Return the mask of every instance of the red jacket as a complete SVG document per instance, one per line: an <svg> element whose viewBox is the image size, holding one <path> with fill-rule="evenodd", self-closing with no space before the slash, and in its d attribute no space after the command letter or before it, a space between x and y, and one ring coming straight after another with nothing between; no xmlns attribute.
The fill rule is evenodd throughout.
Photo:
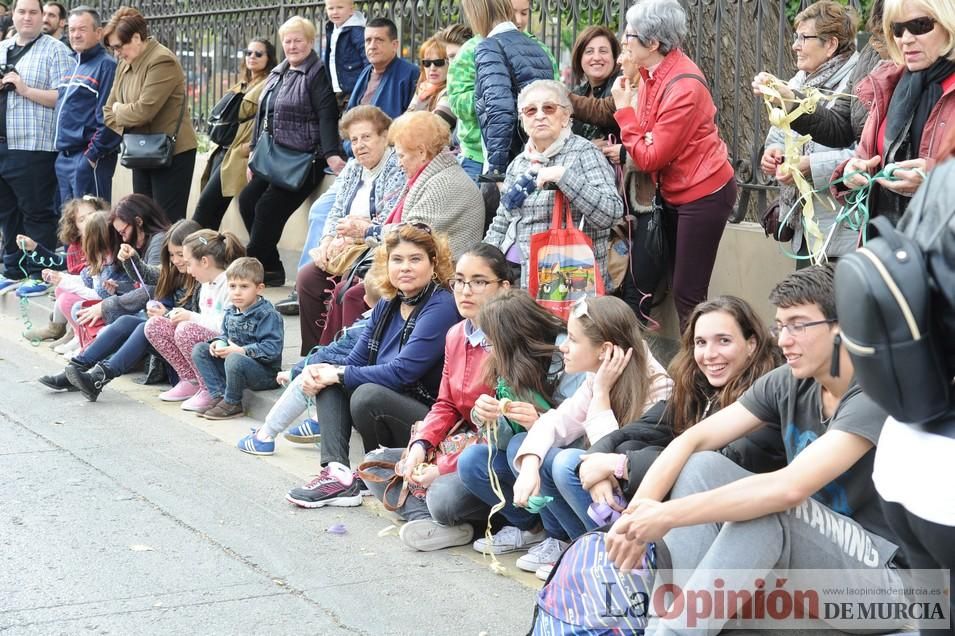
<svg viewBox="0 0 955 636"><path fill-rule="evenodd" d="M640 70L642 77L637 99L637 111L630 107L617 110L614 116L621 129L621 140L639 170L649 173L657 173L663 198L671 205L682 205L710 195L724 186L734 175L725 144L720 137L715 122L716 108L706 85L694 78L681 78L667 88L672 78L685 73L704 77L696 64L679 49L674 49L667 54L651 77L645 68ZM645 135L652 131L652 144L646 145Z"/></svg>
<svg viewBox="0 0 955 636"><path fill-rule="evenodd" d="M895 89L905 70L904 66L886 62L876 67L855 89L856 95L869 110L869 115L864 126L855 154L857 158L868 159L881 154L884 140L884 130L888 107ZM933 168L942 148L942 143L949 129L947 125L950 120L955 126L955 73L942 81L943 95L931 111L925 125L917 157L926 159L928 170ZM832 182L841 179L847 160L838 167L832 177ZM844 194L845 188L841 185L833 187L833 194Z"/></svg>
<svg viewBox="0 0 955 636"><path fill-rule="evenodd" d="M444 363L438 398L418 428L418 433L415 440L426 440L433 448L441 443L459 421L464 420L469 427L476 428L469 417L476 400L482 394L493 394L494 390L483 383L483 364L488 355L482 346L472 346L468 340L465 329L466 321L461 321L447 332ZM448 458L443 456L438 458L437 465L442 475L456 470L456 457Z"/></svg>

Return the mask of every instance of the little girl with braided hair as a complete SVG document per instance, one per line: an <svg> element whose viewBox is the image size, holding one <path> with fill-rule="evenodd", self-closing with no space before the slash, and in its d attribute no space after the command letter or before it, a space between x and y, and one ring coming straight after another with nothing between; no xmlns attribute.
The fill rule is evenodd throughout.
<svg viewBox="0 0 955 636"><path fill-rule="evenodd" d="M183 402L182 410L201 412L213 406L212 400L192 360L192 350L198 342L206 342L221 334L224 315L230 304L228 285L225 272L231 262L245 255L245 249L233 233L220 233L210 230L200 230L186 237L183 243L183 258L187 261L189 274L199 283L199 311L195 312L179 307L173 309L167 315L151 317L146 323L145 334L148 340L173 368L179 377L179 381L173 388L159 395L162 401Z"/></svg>

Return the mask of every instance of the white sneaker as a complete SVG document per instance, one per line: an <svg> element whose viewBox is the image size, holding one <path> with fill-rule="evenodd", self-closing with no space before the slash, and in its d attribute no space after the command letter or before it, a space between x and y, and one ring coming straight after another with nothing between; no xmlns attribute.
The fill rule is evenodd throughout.
<svg viewBox="0 0 955 636"><path fill-rule="evenodd" d="M399 530L399 537L406 546L419 551L433 551L451 547L465 545L473 540L473 527L467 523L456 526L444 526L430 519L419 519L405 523Z"/></svg>
<svg viewBox="0 0 955 636"><path fill-rule="evenodd" d="M555 567L553 564L549 564L542 566L535 571L535 577L542 581L546 581Z"/></svg>
<svg viewBox="0 0 955 636"><path fill-rule="evenodd" d="M529 572L535 572L544 565L553 565L570 544L553 538L549 537L542 542L532 548L524 555L517 560L516 564L519 569Z"/></svg>
<svg viewBox="0 0 955 636"><path fill-rule="evenodd" d="M62 355L79 348L80 347L80 343L78 338L74 336L72 339L64 343L54 347L54 352Z"/></svg>
<svg viewBox="0 0 955 636"><path fill-rule="evenodd" d="M539 532L523 531L516 527L506 526L493 536L490 545L483 536L472 544L473 549L478 552L488 554L492 553L496 555L525 550L545 540L547 536L543 529Z"/></svg>

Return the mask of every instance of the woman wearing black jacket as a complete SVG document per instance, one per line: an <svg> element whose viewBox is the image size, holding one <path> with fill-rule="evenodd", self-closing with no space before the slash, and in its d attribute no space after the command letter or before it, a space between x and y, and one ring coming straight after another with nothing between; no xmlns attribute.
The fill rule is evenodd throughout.
<svg viewBox="0 0 955 636"><path fill-rule="evenodd" d="M309 21L296 15L278 29L286 60L273 69L266 81L251 144L253 161L266 124L275 144L296 151L313 153L315 160L309 173L299 190L291 191L274 185L258 174L250 174L250 182L239 195L239 209L250 235L247 254L260 260L266 269L265 281L268 286L284 286L285 272L277 248L286 221L320 183L326 165L338 174L344 165L338 134L338 108L327 70L313 49L316 27Z"/></svg>
<svg viewBox="0 0 955 636"><path fill-rule="evenodd" d="M560 453L554 463L554 478L558 488L588 529L595 529L599 524L589 517L588 508L593 503L604 503L622 510L614 495L619 493L628 500L636 490L643 476L661 451L675 436L739 398L759 377L773 369L780 361L777 347L751 307L744 300L731 296L721 296L697 306L691 315L678 352L667 371L675 384L670 399L659 403L635 422L605 436L588 450L566 449ZM753 472L766 472L786 465L779 431L765 427L723 449L724 454Z"/></svg>

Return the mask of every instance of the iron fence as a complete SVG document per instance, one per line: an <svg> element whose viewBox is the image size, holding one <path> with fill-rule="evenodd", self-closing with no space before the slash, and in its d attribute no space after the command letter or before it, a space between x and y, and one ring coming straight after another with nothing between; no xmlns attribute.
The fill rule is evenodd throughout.
<svg viewBox="0 0 955 636"><path fill-rule="evenodd" d="M792 30L787 17L788 0L681 0L687 10L690 31L684 48L705 73L718 108L718 122L742 188L737 221L763 207L769 186L757 169L768 124L762 106L749 89L751 78L762 69L788 79L794 72L790 45ZM147 17L153 35L178 55L184 69L193 117L198 130L205 130L205 119L215 102L239 79L243 61L241 52L252 37L277 37L278 26L294 14L311 19L318 29L316 47L325 41L324 1L294 0L142 0L134 5ZM592 24L602 24L619 33L630 0L533 0L531 29L553 52L564 68L570 67L570 50L579 31ZM463 21L458 2L451 0L357 0L356 7L367 16L388 16L397 24L404 58L416 59L418 46L440 28ZM107 18L122 2L104 2L103 15ZM849 1L858 8L858 0Z"/></svg>

